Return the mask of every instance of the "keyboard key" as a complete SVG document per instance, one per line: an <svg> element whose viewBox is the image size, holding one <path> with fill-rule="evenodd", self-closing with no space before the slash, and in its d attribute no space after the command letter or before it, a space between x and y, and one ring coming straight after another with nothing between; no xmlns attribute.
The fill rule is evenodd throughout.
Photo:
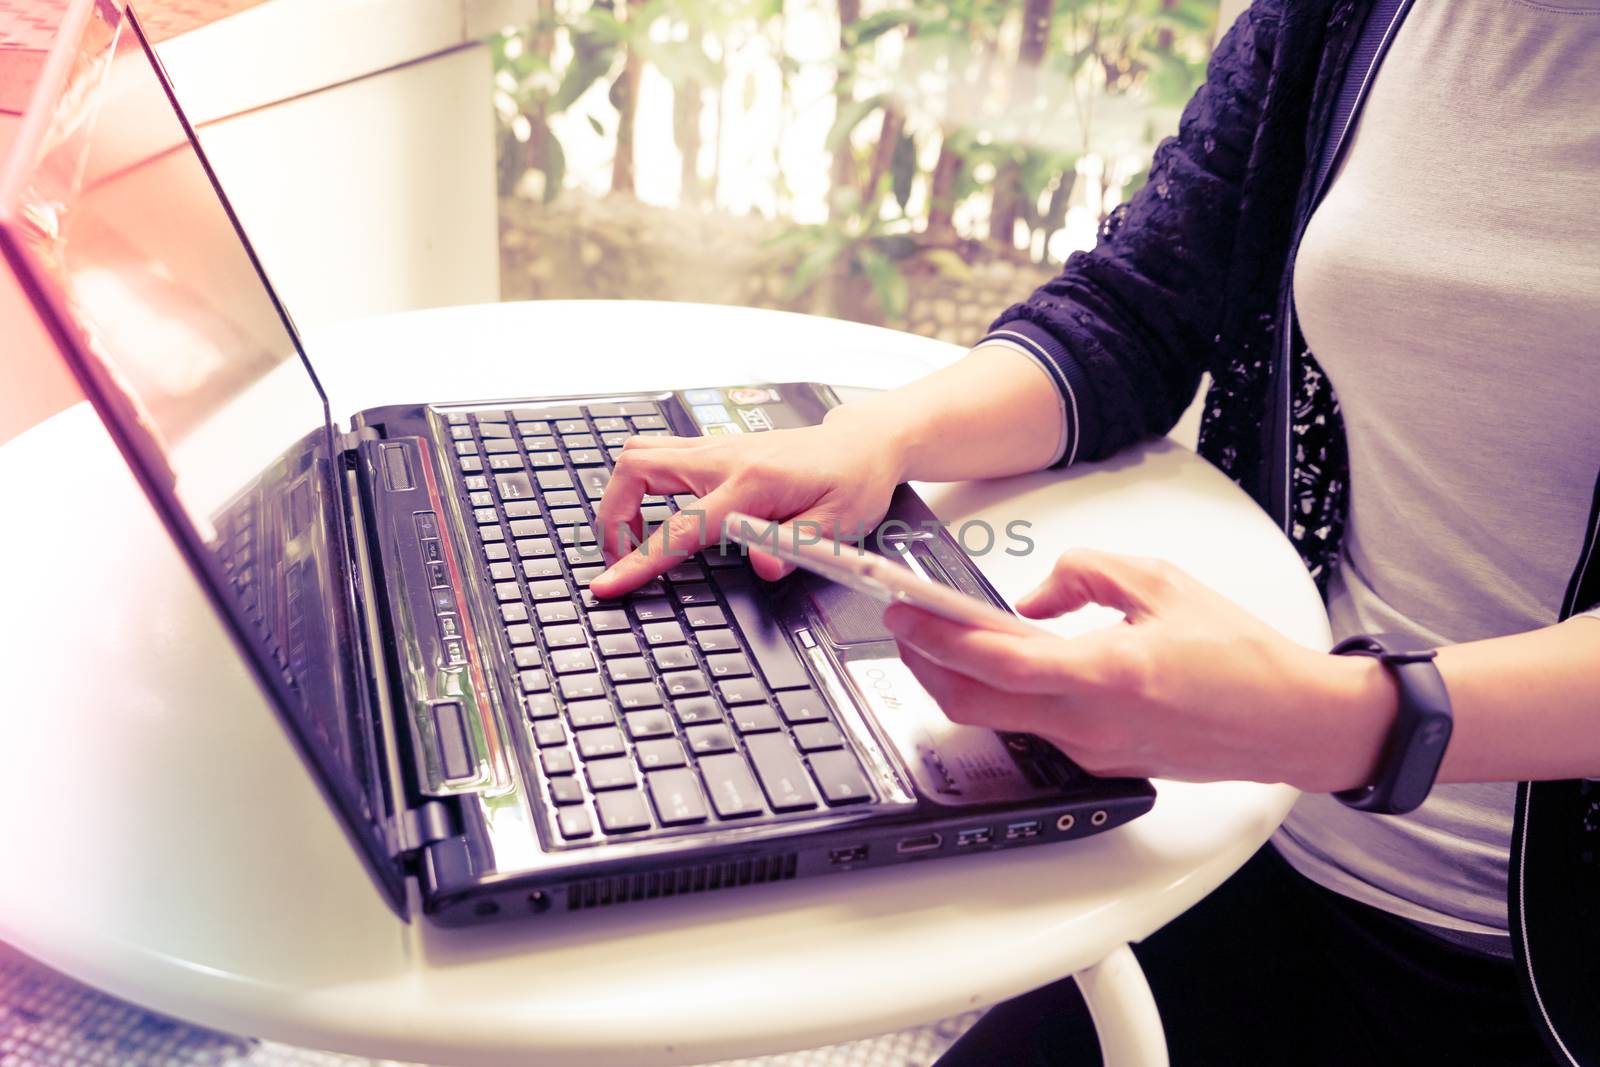
<svg viewBox="0 0 1600 1067"><path fill-rule="evenodd" d="M463 425L452 425L450 432L452 439L459 440L470 439L472 432L469 426Z"/></svg>
<svg viewBox="0 0 1600 1067"><path fill-rule="evenodd" d="M685 617L691 628L698 630L706 628L725 626L727 621L725 616L720 607L713 605L693 606L686 609Z"/></svg>
<svg viewBox="0 0 1600 1067"><path fill-rule="evenodd" d="M583 699L570 701L567 706L568 719L575 730L580 730L596 727L613 725L616 721L615 712L609 700L603 699Z"/></svg>
<svg viewBox="0 0 1600 1067"><path fill-rule="evenodd" d="M743 758L735 753L703 757L698 760L698 766L704 778L713 808L721 818L736 818L764 813L766 809L757 784Z"/></svg>
<svg viewBox="0 0 1600 1067"><path fill-rule="evenodd" d="M651 680L652 674L646 661L640 657L623 657L606 660L607 673L614 684L645 681Z"/></svg>
<svg viewBox="0 0 1600 1067"><path fill-rule="evenodd" d="M648 416L657 415L659 410L653 402L645 401L629 401L618 404L615 414L631 416Z"/></svg>
<svg viewBox="0 0 1600 1067"><path fill-rule="evenodd" d="M621 833L649 829L652 825L645 801L641 793L635 789L624 792L610 792L597 797L596 803L601 825L607 833Z"/></svg>
<svg viewBox="0 0 1600 1067"><path fill-rule="evenodd" d="M670 716L663 709L652 709L626 713L624 717L626 727L629 737L637 741L673 736L675 732Z"/></svg>
<svg viewBox="0 0 1600 1067"><path fill-rule="evenodd" d="M731 651L740 651L740 646L737 639L731 631L726 629L699 630L696 634L697 642L702 652L709 653Z"/></svg>
<svg viewBox="0 0 1600 1067"><path fill-rule="evenodd" d="M659 645L679 644L685 641L684 633L680 625L675 621L645 623L642 628L646 642L652 646Z"/></svg>
<svg viewBox="0 0 1600 1067"><path fill-rule="evenodd" d="M701 565L691 559L677 565L666 572L666 577L675 584L690 583L702 583L705 578L705 572Z"/></svg>
<svg viewBox="0 0 1600 1067"><path fill-rule="evenodd" d="M507 518L512 520L535 519L539 517L540 511L536 500L524 500L508 501L503 504L503 509Z"/></svg>
<svg viewBox="0 0 1600 1067"><path fill-rule="evenodd" d="M473 491L469 493L469 503L474 508L493 506L495 498L493 493L486 491Z"/></svg>
<svg viewBox="0 0 1600 1067"><path fill-rule="evenodd" d="M532 582L545 579L560 578L562 574L562 569L560 563L556 558L546 558L524 559L521 566L524 578Z"/></svg>
<svg viewBox="0 0 1600 1067"><path fill-rule="evenodd" d="M507 624L526 622L529 617L528 608L523 602L501 604L500 609L503 622Z"/></svg>
<svg viewBox="0 0 1600 1067"><path fill-rule="evenodd" d="M687 756L681 743L674 737L640 741L635 747L635 762L646 771L657 769L686 766Z"/></svg>
<svg viewBox="0 0 1600 1067"><path fill-rule="evenodd" d="M839 805L866 801L872 798L871 788L862 772L856 759L850 752L841 750L814 753L810 758L811 768L825 799L832 805Z"/></svg>
<svg viewBox="0 0 1600 1067"><path fill-rule="evenodd" d="M547 748L564 745L566 738L565 731L559 721L551 719L538 722L534 724L534 734L536 746L540 748ZM546 774L555 773L569 773L558 771L550 771L549 761L545 761ZM569 766L570 771L570 756L568 756Z"/></svg>
<svg viewBox="0 0 1600 1067"><path fill-rule="evenodd" d="M675 586L675 595L678 603L683 606L704 605L715 605L716 601L709 585L695 582Z"/></svg>
<svg viewBox="0 0 1600 1067"><path fill-rule="evenodd" d="M508 561L492 562L488 567L488 572L490 579L497 582L514 581L516 576L515 567Z"/></svg>
<svg viewBox="0 0 1600 1067"><path fill-rule="evenodd" d="M658 668L664 671L692 668L698 664L692 648L682 645L677 646L668 646L652 649L652 655Z"/></svg>
<svg viewBox="0 0 1600 1067"><path fill-rule="evenodd" d="M584 496L591 502L599 501L603 497L611 476L610 470L602 466L580 468L578 472L578 482Z"/></svg>
<svg viewBox="0 0 1600 1067"><path fill-rule="evenodd" d="M735 726L741 734L746 734L780 730L781 725L775 712L768 703L741 705L730 710L729 714Z"/></svg>
<svg viewBox="0 0 1600 1067"><path fill-rule="evenodd" d="M637 430L649 430L666 429L667 425L663 417L658 414L651 413L638 415L632 418L633 427Z"/></svg>
<svg viewBox="0 0 1600 1067"><path fill-rule="evenodd" d="M621 731L613 726L581 731L575 734L575 740L579 755L586 761L603 759L624 754L627 750ZM594 788L607 788L596 784ZM617 762L626 764L626 760ZM628 779L631 784L631 772Z"/></svg>
<svg viewBox="0 0 1600 1067"><path fill-rule="evenodd" d="M746 747L762 788L775 811L805 810L817 806L817 798L809 776L788 736L781 733L763 733L746 736Z"/></svg>
<svg viewBox="0 0 1600 1067"><path fill-rule="evenodd" d="M530 580L529 589L530 596L536 601L551 600L571 600L572 590L563 579Z"/></svg>
<svg viewBox="0 0 1600 1067"><path fill-rule="evenodd" d="M538 667L543 665L540 651L536 645L524 645L513 649L513 662L518 669Z"/></svg>
<svg viewBox="0 0 1600 1067"><path fill-rule="evenodd" d="M827 704L816 691L807 689L803 691L778 693L778 701L786 722L793 724L830 719Z"/></svg>
<svg viewBox="0 0 1600 1067"><path fill-rule="evenodd" d="M542 470L537 473L537 480L540 488L547 491L562 490L570 490L574 484L571 476L565 469L559 470Z"/></svg>
<svg viewBox="0 0 1600 1067"><path fill-rule="evenodd" d="M628 427L626 420L620 416L593 417L594 429L601 432L626 431ZM591 415L595 410L591 408Z"/></svg>
<svg viewBox="0 0 1600 1067"><path fill-rule="evenodd" d="M524 424L534 428L523 436L523 446L530 456L536 453L553 453L558 452L558 447L554 437L550 435L548 425L539 430L538 424Z"/></svg>
<svg viewBox="0 0 1600 1067"><path fill-rule="evenodd" d="M469 492L486 492L489 488L489 481L486 475L479 474L477 475L468 475L463 479Z"/></svg>
<svg viewBox="0 0 1600 1067"><path fill-rule="evenodd" d="M512 536L517 539L546 537L548 530L542 518L532 517L513 519L510 524Z"/></svg>
<svg viewBox="0 0 1600 1067"><path fill-rule="evenodd" d="M536 407L525 407L511 410L510 415L513 420L520 422L526 420L551 420L577 418L582 417L582 410L576 405L553 404Z"/></svg>
<svg viewBox="0 0 1600 1067"><path fill-rule="evenodd" d="M584 566L604 563L602 552L598 545L583 545L565 548L562 553L568 564L572 566Z"/></svg>
<svg viewBox="0 0 1600 1067"><path fill-rule="evenodd" d="M521 601L521 587L515 580L496 583L494 589L498 601L503 603Z"/></svg>
<svg viewBox="0 0 1600 1067"><path fill-rule="evenodd" d="M599 450L594 448L582 448L569 451L568 458L573 467L603 467L605 461L603 453Z"/></svg>
<svg viewBox="0 0 1600 1067"><path fill-rule="evenodd" d="M536 536L518 537L514 543L519 557L525 560L537 559L555 556L555 544L549 537ZM512 524L513 528L530 523L534 520L521 520Z"/></svg>
<svg viewBox="0 0 1600 1067"><path fill-rule="evenodd" d="M484 467L482 459L476 454L459 456L458 462L460 469L465 473L477 473L483 471Z"/></svg>
<svg viewBox="0 0 1600 1067"><path fill-rule="evenodd" d="M676 617L675 612L670 602L662 598L640 598L632 601L631 605L636 619L643 623L659 621L673 621Z"/></svg>
<svg viewBox="0 0 1600 1067"><path fill-rule="evenodd" d="M636 656L640 654L640 647L634 634L630 631L610 633L602 633L597 636L597 643L602 655L607 657Z"/></svg>
<svg viewBox="0 0 1600 1067"><path fill-rule="evenodd" d="M505 423L495 422L480 422L478 431L480 436L486 439L503 439L510 438L513 434L511 427Z"/></svg>
<svg viewBox="0 0 1600 1067"><path fill-rule="evenodd" d="M577 525L587 523L587 516L582 508L553 508L550 514L551 521L558 527Z"/></svg>
<svg viewBox="0 0 1600 1067"><path fill-rule="evenodd" d="M518 455L513 454L509 455L497 454L488 457L488 465L490 469L498 471L512 471L521 470L523 466L522 458Z"/></svg>
<svg viewBox="0 0 1600 1067"><path fill-rule="evenodd" d="M748 661L745 656L739 653L724 653L707 656L707 667L714 678L731 678L747 676L752 673Z"/></svg>
<svg viewBox="0 0 1600 1067"><path fill-rule="evenodd" d="M667 694L672 697L689 696L707 693L710 689L705 675L696 669L662 674L661 683Z"/></svg>
<svg viewBox="0 0 1600 1067"><path fill-rule="evenodd" d="M724 702L731 705L736 704L762 702L766 701L766 691L753 677L717 681L717 689Z"/></svg>
<svg viewBox="0 0 1600 1067"><path fill-rule="evenodd" d="M605 687L598 673L565 675L560 678L560 690L563 698L568 701L576 701L605 695Z"/></svg>
<svg viewBox="0 0 1600 1067"><path fill-rule="evenodd" d="M577 492L567 489L559 489L543 493L543 500L547 508L551 509L574 508L581 506L582 500Z"/></svg>
<svg viewBox="0 0 1600 1067"><path fill-rule="evenodd" d="M634 683L616 686L616 696L619 704L625 709L639 709L661 706L663 702L658 687L653 683Z"/></svg>
<svg viewBox="0 0 1600 1067"><path fill-rule="evenodd" d="M585 838L592 835L593 827L587 811L581 807L568 807L560 810L557 821L562 837L568 840Z"/></svg>
<svg viewBox="0 0 1600 1067"><path fill-rule="evenodd" d="M558 650L551 653L550 668L554 673L561 675L594 670L596 666L594 657L587 647Z"/></svg>
<svg viewBox="0 0 1600 1067"><path fill-rule="evenodd" d="M454 450L458 457L470 456L475 455L480 451L476 441L469 439L465 439L456 441Z"/></svg>
<svg viewBox="0 0 1600 1067"><path fill-rule="evenodd" d="M536 616L541 624L549 625L576 621L578 614L576 605L569 601L548 601L539 603L536 607Z"/></svg>
<svg viewBox="0 0 1600 1067"><path fill-rule="evenodd" d="M527 474L522 472L497 475L494 480L496 491L501 498L508 501L531 499L535 496L532 484Z"/></svg>
<svg viewBox="0 0 1600 1067"><path fill-rule="evenodd" d="M838 727L831 722L814 722L797 726L792 733L801 751L810 752L844 747L844 738Z"/></svg>
<svg viewBox="0 0 1600 1067"><path fill-rule="evenodd" d="M509 561L509 549L505 544L496 542L485 544L484 549L485 558L492 562Z"/></svg>
<svg viewBox="0 0 1600 1067"><path fill-rule="evenodd" d="M490 454L510 454L514 455L517 451L516 441L508 438L488 438L484 441L483 448L484 452ZM520 461L516 464L520 467Z"/></svg>
<svg viewBox="0 0 1600 1067"><path fill-rule="evenodd" d="M538 693L547 691L550 687L548 677L545 671L541 669L529 669L520 672L519 677L521 688L524 693Z"/></svg>
<svg viewBox="0 0 1600 1067"><path fill-rule="evenodd" d="M589 428L587 421L582 418L560 419L554 423L554 431L562 434L579 433L586 433Z"/></svg>
<svg viewBox="0 0 1600 1067"><path fill-rule="evenodd" d="M619 610L600 610L589 613L588 618L591 629L597 634L629 630L630 625L625 613Z"/></svg>
<svg viewBox="0 0 1600 1067"><path fill-rule="evenodd" d="M535 436L548 435L550 431L549 421L534 419L530 420L519 420L516 425L517 432L525 436Z"/></svg>
<svg viewBox="0 0 1600 1067"><path fill-rule="evenodd" d="M708 817L704 796L694 772L686 768L655 771L646 775L646 781L651 800L662 824L668 826L689 824L703 821Z"/></svg>
<svg viewBox="0 0 1600 1067"><path fill-rule="evenodd" d="M697 756L732 751L734 747L733 733L729 727L724 724L709 724L689 727L685 730L685 736L691 749Z"/></svg>
<svg viewBox="0 0 1600 1067"><path fill-rule="evenodd" d="M715 575L717 587L727 601L742 636L749 646L748 651L767 682L773 689L788 689L809 684L809 676L793 649L786 634L757 593L753 573L746 571L725 571Z"/></svg>
<svg viewBox="0 0 1600 1067"><path fill-rule="evenodd" d="M494 525L498 523L499 519L498 512L492 507L474 509L474 520L477 525Z"/></svg>
<svg viewBox="0 0 1600 1067"><path fill-rule="evenodd" d="M575 774L575 762L570 752L565 747L546 752L541 755L541 764L547 776L556 777ZM555 725L559 730L559 724L542 722L541 726Z"/></svg>
<svg viewBox="0 0 1600 1067"><path fill-rule="evenodd" d="M508 421L507 412L496 410L481 410L474 413L476 420L480 425L487 424L491 424L504 423Z"/></svg>
<svg viewBox="0 0 1600 1067"><path fill-rule="evenodd" d="M715 700L709 697L693 697L674 701L673 710L679 721L686 725L698 723L718 722L722 720L722 710Z"/></svg>
<svg viewBox="0 0 1600 1067"><path fill-rule="evenodd" d="M535 451L530 448L529 461L536 470L564 470L564 461L559 451L551 450L543 450Z"/></svg>
<svg viewBox="0 0 1600 1067"><path fill-rule="evenodd" d="M561 438L563 446L568 450L574 450L593 449L599 446L593 434L586 433L573 433L563 434Z"/></svg>
<svg viewBox="0 0 1600 1067"><path fill-rule="evenodd" d="M665 503L641 505L640 516L643 523L646 527L652 527L668 520L671 514L671 510Z"/></svg>
<svg viewBox="0 0 1600 1067"><path fill-rule="evenodd" d="M575 778L569 777L558 777L549 782L549 790L552 802L557 805L563 806L583 803L583 791L581 786Z"/></svg>
<svg viewBox="0 0 1600 1067"><path fill-rule="evenodd" d="M592 527L585 523L558 528L557 534L561 544L565 546L597 544L597 540Z"/></svg>
<svg viewBox="0 0 1600 1067"><path fill-rule="evenodd" d="M553 696L548 693L539 693L525 696L524 701L528 718L537 721L555 717L559 713Z"/></svg>
<svg viewBox="0 0 1600 1067"><path fill-rule="evenodd" d="M505 541L505 532L500 526L496 525L479 527L478 532L478 537L480 541L488 543L501 542Z"/></svg>

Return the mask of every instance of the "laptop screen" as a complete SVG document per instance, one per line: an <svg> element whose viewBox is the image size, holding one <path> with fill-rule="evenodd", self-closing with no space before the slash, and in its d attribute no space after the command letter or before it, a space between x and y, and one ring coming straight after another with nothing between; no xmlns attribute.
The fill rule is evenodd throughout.
<svg viewBox="0 0 1600 1067"><path fill-rule="evenodd" d="M238 640L316 775L391 896L399 890L373 725L363 709L341 483L325 399L269 286L165 86L147 45L119 2L84 0L72 5L7 165L3 203L6 252L74 369Z"/></svg>

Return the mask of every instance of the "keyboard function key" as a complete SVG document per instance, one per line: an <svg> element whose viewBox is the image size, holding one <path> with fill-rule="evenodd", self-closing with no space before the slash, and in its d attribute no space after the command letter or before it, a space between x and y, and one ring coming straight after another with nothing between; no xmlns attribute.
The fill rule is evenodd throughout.
<svg viewBox="0 0 1600 1067"><path fill-rule="evenodd" d="M650 797L662 824L666 826L684 825L704 821L707 817L705 798L694 772L686 768L658 770L645 776Z"/></svg>

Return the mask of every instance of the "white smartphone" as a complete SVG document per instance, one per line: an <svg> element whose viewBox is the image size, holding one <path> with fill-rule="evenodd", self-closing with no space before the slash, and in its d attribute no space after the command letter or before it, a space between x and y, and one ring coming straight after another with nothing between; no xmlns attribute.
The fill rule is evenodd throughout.
<svg viewBox="0 0 1600 1067"><path fill-rule="evenodd" d="M1035 637L1048 631L963 592L925 578L861 547L818 536L818 531L756 518L740 512L729 512L723 525L726 538L886 602L903 602L965 626Z"/></svg>

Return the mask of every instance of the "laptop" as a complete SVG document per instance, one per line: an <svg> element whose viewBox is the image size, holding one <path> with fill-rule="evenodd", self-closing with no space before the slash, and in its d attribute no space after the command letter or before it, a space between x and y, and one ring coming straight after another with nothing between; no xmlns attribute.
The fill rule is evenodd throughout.
<svg viewBox="0 0 1600 1067"><path fill-rule="evenodd" d="M1154 791L1145 779L1094 779L1040 739L950 724L897 658L875 600L801 573L774 584L758 579L734 545L713 547L622 599L598 600L587 585L602 566L591 523L616 457L631 434L751 433L816 423L840 398L821 383L766 383L642 392L619 386L592 395L413 404L358 411L336 421L285 309L267 280L134 15L114 0L72 2L3 176L0 247L250 667L386 901L445 925L570 912L1079 838L1126 823L1152 807ZM922 574L1001 604L977 568L909 487L899 488L875 551ZM648 497L644 519L657 524L693 500Z"/></svg>

